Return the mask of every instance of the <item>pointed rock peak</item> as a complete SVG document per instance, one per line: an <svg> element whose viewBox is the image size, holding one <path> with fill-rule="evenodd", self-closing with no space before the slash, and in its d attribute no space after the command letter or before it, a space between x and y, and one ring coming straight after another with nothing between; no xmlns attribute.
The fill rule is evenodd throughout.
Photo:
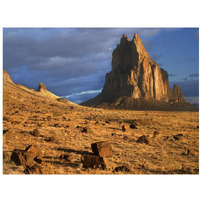
<svg viewBox="0 0 200 200"><path fill-rule="evenodd" d="M7 82L14 83L9 74L7 71L3 69L3 81Z"/></svg>
<svg viewBox="0 0 200 200"><path fill-rule="evenodd" d="M122 39L121 37L121 42L125 40L125 41L129 41L129 40L126 34L123 34Z"/></svg>
<svg viewBox="0 0 200 200"><path fill-rule="evenodd" d="M181 90L178 85L174 84L174 86L172 92L172 96L176 101L177 99L177 102L181 103L185 102L184 96Z"/></svg>
<svg viewBox="0 0 200 200"><path fill-rule="evenodd" d="M139 35L136 33L135 32L133 39L134 41L134 39L137 40L139 39Z"/></svg>
<svg viewBox="0 0 200 200"><path fill-rule="evenodd" d="M46 86L41 82L42 83L39 83L38 91L41 92L39 91L47 90Z"/></svg>

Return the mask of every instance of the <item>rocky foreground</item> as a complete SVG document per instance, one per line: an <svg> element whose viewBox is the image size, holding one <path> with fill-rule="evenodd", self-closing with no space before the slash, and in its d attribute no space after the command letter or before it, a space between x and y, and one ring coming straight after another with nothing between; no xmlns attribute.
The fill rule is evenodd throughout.
<svg viewBox="0 0 200 200"><path fill-rule="evenodd" d="M3 95L3 172L5 174L199 174L199 112L136 111L114 110L107 110L80 106L59 98L48 91L45 86L41 83L38 91L31 90L23 86L14 84L7 73L4 70Z"/></svg>

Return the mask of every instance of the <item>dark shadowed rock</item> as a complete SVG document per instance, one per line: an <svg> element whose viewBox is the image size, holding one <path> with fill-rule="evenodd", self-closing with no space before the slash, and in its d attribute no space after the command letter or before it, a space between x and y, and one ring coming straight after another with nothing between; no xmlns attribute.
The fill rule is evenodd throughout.
<svg viewBox="0 0 200 200"><path fill-rule="evenodd" d="M122 166L117 167L112 171L115 172L125 172L123 173L127 172L131 172L131 170L128 166L124 165Z"/></svg>
<svg viewBox="0 0 200 200"><path fill-rule="evenodd" d="M11 160L14 161L16 165L21 165L25 163L25 159L23 155L23 151L22 150L18 150L14 149L11 155Z"/></svg>
<svg viewBox="0 0 200 200"><path fill-rule="evenodd" d="M61 154L59 158L63 160L70 161L72 160L72 155L68 153L64 153L66 154Z"/></svg>
<svg viewBox="0 0 200 200"><path fill-rule="evenodd" d="M149 144L149 141L145 135L144 135L140 137L139 137L137 141L135 142L139 143L144 144L142 143Z"/></svg>
<svg viewBox="0 0 200 200"><path fill-rule="evenodd" d="M132 123L130 125L131 130L132 129L137 129L137 128L136 124Z"/></svg>
<svg viewBox="0 0 200 200"><path fill-rule="evenodd" d="M25 171L24 169L25 174L43 174L43 170L41 166L35 164L34 166L30 167L26 167Z"/></svg>
<svg viewBox="0 0 200 200"><path fill-rule="evenodd" d="M103 157L112 157L112 147L109 143L105 142L99 142L95 143L92 143L91 146L93 153L98 156Z"/></svg>
<svg viewBox="0 0 200 200"><path fill-rule="evenodd" d="M42 159L42 153L39 149L32 145L30 145L24 150L20 150L14 149L11 156L11 160L15 162L17 165L21 165L28 166L30 167L34 165L36 159Z"/></svg>
<svg viewBox="0 0 200 200"><path fill-rule="evenodd" d="M154 138L159 135L159 132L158 131L154 131L153 136Z"/></svg>
<svg viewBox="0 0 200 200"><path fill-rule="evenodd" d="M83 133L87 133L87 128L82 128L81 132Z"/></svg>
<svg viewBox="0 0 200 200"><path fill-rule="evenodd" d="M178 135L174 135L173 138L176 140L181 140L183 136L183 134L176 134Z"/></svg>
<svg viewBox="0 0 200 200"><path fill-rule="evenodd" d="M103 158L95 155L83 155L81 158L81 162L83 163L83 167L88 168L98 168L102 169L103 167L104 161L103 163Z"/></svg>
<svg viewBox="0 0 200 200"><path fill-rule="evenodd" d="M36 137L40 137L41 135L38 129L34 129L31 133L32 135Z"/></svg>

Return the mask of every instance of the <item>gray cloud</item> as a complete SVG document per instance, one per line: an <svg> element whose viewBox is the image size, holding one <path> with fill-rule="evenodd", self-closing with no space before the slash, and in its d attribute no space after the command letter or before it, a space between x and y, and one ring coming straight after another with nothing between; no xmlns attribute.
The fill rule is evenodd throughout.
<svg viewBox="0 0 200 200"><path fill-rule="evenodd" d="M111 64L112 52L120 40L120 39L124 33L132 40L134 33L138 33L147 47L152 48L152 42L148 39L160 32L160 29L145 29L141 28L137 29L131 28L79 28L80 29L64 28L49 29L45 28L27 28L15 29L7 28L3 30L3 67L8 71L15 82L23 84L31 88L37 89L38 83L43 82L49 90L59 95L68 95L75 92L79 92L91 89L92 90L97 90L103 87L106 72L111 71Z"/></svg>
<svg viewBox="0 0 200 200"><path fill-rule="evenodd" d="M195 74L191 74L188 76L192 78L199 77L199 73Z"/></svg>

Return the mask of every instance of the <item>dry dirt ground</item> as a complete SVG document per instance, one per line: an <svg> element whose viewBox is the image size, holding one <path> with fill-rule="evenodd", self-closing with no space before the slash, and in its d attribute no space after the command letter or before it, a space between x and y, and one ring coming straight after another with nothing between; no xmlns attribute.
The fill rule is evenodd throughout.
<svg viewBox="0 0 200 200"><path fill-rule="evenodd" d="M11 155L12 149L25 149L28 145L33 144L42 150L44 162L42 166L44 174L122 174L126 173L133 174L199 174L199 112L184 112L134 111L108 110L85 107L69 103L62 102L34 95L25 90L15 88L4 84L3 91L3 130L9 129L9 134L3 146L3 151ZM112 163L112 168L108 170L85 168L81 162L81 155L92 154L91 143L102 141L109 142L112 146L113 155L111 159ZM4 160L3 165L3 174L24 174L24 166L18 166L12 161ZM130 172L113 172L114 167L126 165L130 170ZM142 144L136 142L138 138L143 135L147 137L149 144ZM64 153L69 153L71 157L70 161L59 159L60 155ZM36 137L29 133L35 129L39 130L40 136ZM133 122L137 125L137 129L132 129L128 126ZM87 133L82 132L83 128L87 128ZM183 134L177 139L174 135ZM125 125L126 131L122 130L122 125ZM154 131L158 131L158 135L154 136ZM52 136L53 140L49 140Z"/></svg>

